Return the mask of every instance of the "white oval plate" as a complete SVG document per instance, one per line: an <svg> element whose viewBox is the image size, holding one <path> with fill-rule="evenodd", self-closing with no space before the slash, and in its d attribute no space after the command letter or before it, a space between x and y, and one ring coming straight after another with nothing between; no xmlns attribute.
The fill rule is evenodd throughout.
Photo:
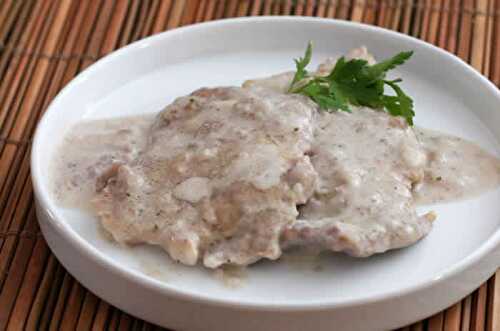
<svg viewBox="0 0 500 331"><path fill-rule="evenodd" d="M161 250L151 247L123 248L107 241L98 230L96 219L79 211L59 208L48 192L48 164L64 134L74 123L87 119L155 112L176 98L202 86L237 85L247 79L294 69L292 58L301 56L308 40L315 42L313 66L328 56L340 54L363 44L380 59L404 50L415 50L414 56L399 72L415 101L417 125L447 132L475 141L494 154L500 155L500 94L496 87L459 59L442 50L416 39L384 29L353 23L325 19L290 17L261 17L226 20L196 25L160 34L135 43L104 58L75 78L53 101L38 127L32 150L32 171L40 224L49 245L64 266L85 286L99 296L133 315L170 328L186 330L341 330L379 330L397 327L425 317L452 304L470 292L493 273L500 261L500 189L471 200L435 206L439 217L431 234L415 246L365 259L358 259L332 254L322 257L317 268L309 264L282 262L274 263L266 262L250 267L242 286L229 289L208 270L174 265Z"/></svg>

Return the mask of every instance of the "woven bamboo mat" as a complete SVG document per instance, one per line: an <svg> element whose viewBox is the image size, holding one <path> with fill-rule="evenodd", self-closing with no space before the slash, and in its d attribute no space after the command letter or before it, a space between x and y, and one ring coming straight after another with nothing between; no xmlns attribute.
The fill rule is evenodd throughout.
<svg viewBox="0 0 500 331"><path fill-rule="evenodd" d="M90 329L151 330L157 327L134 318L102 301L86 290L66 272L50 252L39 230L34 210L29 164L30 143L36 123L48 104L62 87L76 75L101 57L116 49L143 37L183 25L227 17L255 15L303 15L329 17L369 23L400 31L428 41L456 54L470 63L496 84L500 86L500 0L392 0L381 1L309 0L305 1L241 0L54 0L0 0L0 312L0 330L41 329L86 330ZM402 330L458 331L473 330L500 330L500 271L469 296L448 309Z"/></svg>

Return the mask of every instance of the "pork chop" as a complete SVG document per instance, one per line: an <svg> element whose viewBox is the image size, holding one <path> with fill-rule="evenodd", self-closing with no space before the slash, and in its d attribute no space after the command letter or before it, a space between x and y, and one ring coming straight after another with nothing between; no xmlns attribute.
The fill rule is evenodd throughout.
<svg viewBox="0 0 500 331"><path fill-rule="evenodd" d="M150 131L147 146L138 157L131 162L117 165L112 175L106 178L106 185L99 193L94 203L102 224L115 240L122 243L148 243L162 246L176 260L192 266L201 258L205 266L212 268L225 264L247 265L262 258L275 259L281 255L280 236L285 226L294 222L298 214L296 205L305 203L311 197L316 181L316 174L306 153L310 148L313 136L313 116L316 108L307 98L297 95L287 95L259 87L201 89L188 96L180 98L160 113Z"/></svg>
<svg viewBox="0 0 500 331"><path fill-rule="evenodd" d="M341 112L319 114L316 121L311 161L319 176L313 197L300 210L300 219L287 227L283 234L283 246L287 247L296 245L315 246L326 250L341 251L353 256L362 257L413 244L424 236L431 230L435 214L429 213L419 217L416 213L412 195L412 186L423 179L426 155L412 130L403 119L390 116L386 113L366 108L358 108L349 113Z"/></svg>

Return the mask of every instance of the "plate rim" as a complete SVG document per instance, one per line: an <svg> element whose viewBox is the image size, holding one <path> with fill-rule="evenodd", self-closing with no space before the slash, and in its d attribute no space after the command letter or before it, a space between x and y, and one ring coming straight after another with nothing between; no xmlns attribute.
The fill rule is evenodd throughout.
<svg viewBox="0 0 500 331"><path fill-rule="evenodd" d="M55 230L72 242L76 249L82 253L95 263L140 285L160 292L165 295L180 299L220 306L238 307L243 309L293 311L317 310L352 307L379 302L413 294L446 281L477 263L484 257L500 246L500 226L486 241L463 259L451 265L435 276L406 287L401 290L391 290L364 298L345 299L338 301L319 300L301 303L295 302L290 303L278 302L242 302L233 299L221 298L216 296L191 292L160 281L143 274L136 270L121 265L109 256L103 254L71 228L56 209L47 188L40 182L43 175L41 170L42 164L39 157L43 150L40 142L44 129L58 104L78 82L115 59L127 53L140 48L149 47L146 43L167 39L186 32L194 32L216 26L230 26L236 24L249 24L259 22L273 22L277 23L295 21L299 24L306 24L323 23L382 33L390 38L403 39L416 43L432 52L436 53L466 70L467 74L479 81L481 89L488 89L500 103L500 92L494 84L467 63L455 55L427 42L405 34L380 27L357 22L326 18L294 16L258 16L254 17L231 18L199 23L167 31L139 40L108 54L75 76L57 95L50 103L37 126L32 145L30 166L35 197L40 205L49 215L48 219Z"/></svg>

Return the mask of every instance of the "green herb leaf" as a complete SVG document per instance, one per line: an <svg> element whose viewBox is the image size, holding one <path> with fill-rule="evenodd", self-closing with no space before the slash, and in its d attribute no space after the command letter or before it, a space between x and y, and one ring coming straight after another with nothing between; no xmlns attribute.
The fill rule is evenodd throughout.
<svg viewBox="0 0 500 331"><path fill-rule="evenodd" d="M403 64L412 56L413 52L411 50L406 52L401 52L389 59L385 60L373 65L366 68L367 79L374 81L384 79L387 71L391 70L398 66Z"/></svg>
<svg viewBox="0 0 500 331"><path fill-rule="evenodd" d="M407 95L403 91L396 83L398 81L384 81L384 83L391 87L395 91L396 95L395 97L391 97L393 101L386 103L385 106L389 113L394 116L399 116L404 117L407 121L409 125L413 126L413 118L415 115L413 108L413 100Z"/></svg>
<svg viewBox="0 0 500 331"><path fill-rule="evenodd" d="M312 42L309 42L307 47L303 58L299 58L294 60L296 65L296 72L293 78L290 88L289 92L291 92L291 87L308 76L308 71L307 73L306 67L310 62L312 55Z"/></svg>
<svg viewBox="0 0 500 331"><path fill-rule="evenodd" d="M350 105L368 107L387 111L390 115L403 117L409 125L413 125L414 112L412 99L397 85L403 80L400 79L388 80L384 79L388 71L404 63L412 56L413 52L401 52L391 58L370 66L365 60L358 59L346 60L343 56L338 60L328 76L310 76L305 67L310 63L312 52L312 46L310 42L303 58L296 59L296 72L288 91L292 93L298 93L307 96L316 103L322 109L329 112L337 110L350 112ZM387 95L383 93L385 84L394 91L395 95Z"/></svg>

